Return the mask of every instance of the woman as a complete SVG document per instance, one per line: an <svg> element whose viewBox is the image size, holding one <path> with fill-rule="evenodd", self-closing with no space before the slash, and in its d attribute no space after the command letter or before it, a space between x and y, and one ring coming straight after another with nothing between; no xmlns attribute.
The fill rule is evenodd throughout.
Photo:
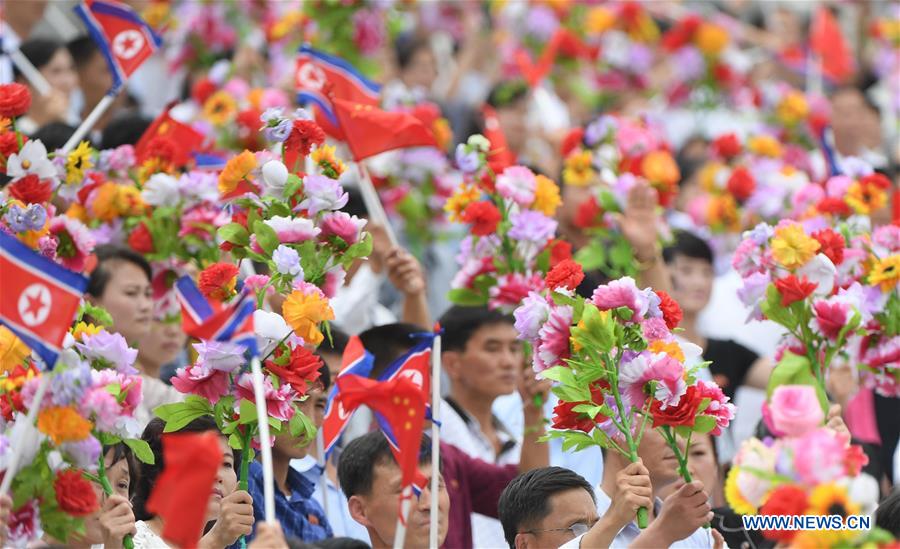
<svg viewBox="0 0 900 549"><path fill-rule="evenodd" d="M44 125L55 122L61 122L69 124L77 124L77 119L70 111L70 97L79 87L79 79L72 57L63 44L47 39L31 39L21 44L20 51L38 70L52 88L48 95L43 95L31 88L32 104L26 117L18 119L17 123L22 131L30 135ZM15 79L20 83L31 84L17 68L14 71Z"/></svg>
<svg viewBox="0 0 900 549"><path fill-rule="evenodd" d="M143 398L141 404L135 411L135 417L144 426L153 418L152 412L157 406L182 400L181 393L157 379L158 367L152 371L144 368L143 364L151 353L155 356L160 352L149 348L145 343L150 336L153 316L153 306L150 265L142 256L126 248L105 244L96 249L97 264L90 277L87 290L88 300L110 312L113 322L109 329L122 335L131 347L142 349L135 367L142 372Z"/></svg>
<svg viewBox="0 0 900 549"><path fill-rule="evenodd" d="M224 434L218 438L224 456L207 506L206 522L216 521L200 541L198 547L206 549L221 549L234 543L241 537L252 533L254 521L252 498L246 491L237 490L237 465L239 457L228 444ZM165 422L155 417L145 429L142 439L150 445L155 459L154 464L141 464L139 480L135 500L135 513L139 520L136 524L135 549L160 549L168 547L161 537L163 529L163 519L146 511L146 503L161 472L164 468L162 438ZM211 431L219 432L214 420L207 415L193 421L177 432L199 433Z"/></svg>

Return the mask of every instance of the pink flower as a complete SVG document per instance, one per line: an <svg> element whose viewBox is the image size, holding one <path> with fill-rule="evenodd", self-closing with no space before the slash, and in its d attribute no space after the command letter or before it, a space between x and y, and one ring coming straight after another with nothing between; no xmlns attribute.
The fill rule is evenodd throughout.
<svg viewBox="0 0 900 549"><path fill-rule="evenodd" d="M342 266L338 265L331 268L325 273L325 278L322 289L326 297L330 299L334 297L339 289L344 285L347 273Z"/></svg>
<svg viewBox="0 0 900 549"><path fill-rule="evenodd" d="M490 309L499 309L511 311L520 304L531 291L535 290L540 291L544 287L543 279L540 275L536 274L529 276L524 275L520 273L510 273L499 277L496 285L490 288L488 305Z"/></svg>
<svg viewBox="0 0 900 549"><path fill-rule="evenodd" d="M366 224L367 220L361 219L354 215L353 216L341 211L325 214L321 221L321 232L320 237L326 239L331 236L335 236L340 238L349 245L356 243L359 239L363 228Z"/></svg>
<svg viewBox="0 0 900 549"><path fill-rule="evenodd" d="M285 384L275 390L268 376L264 380L265 395L267 406L267 410L270 417L280 420L287 421L293 417L295 411L291 404L293 400L297 395L289 385ZM249 373L242 374L236 383L237 397L251 402L255 402L252 380Z"/></svg>
<svg viewBox="0 0 900 549"><path fill-rule="evenodd" d="M514 312L515 323L515 327L519 333L519 338L531 341L537 339L539 330L548 317L550 312L550 305L549 300L538 292L531 291Z"/></svg>
<svg viewBox="0 0 900 549"><path fill-rule="evenodd" d="M805 433L801 438L795 439L790 442L794 455L793 463L797 474L803 482L812 485L829 482L841 478L844 474L844 459L848 441L846 437L826 428L818 428Z"/></svg>
<svg viewBox="0 0 900 549"><path fill-rule="evenodd" d="M666 324L664 318L660 317L661 318L650 318L644 321L642 328L644 336L648 341L659 340L666 340L671 337L671 333Z"/></svg>
<svg viewBox="0 0 900 549"><path fill-rule="evenodd" d="M479 275L495 272L496 270L492 257L485 257L481 258L470 258L464 262L451 282L451 288L472 288L475 280Z"/></svg>
<svg viewBox="0 0 900 549"><path fill-rule="evenodd" d="M264 223L273 229L276 233L281 243L293 243L306 241L314 238L322 231L315 226L312 220L304 218L294 218L275 216L270 219L264 221Z"/></svg>
<svg viewBox="0 0 900 549"><path fill-rule="evenodd" d="M819 402L815 389L808 385L781 385L774 390L768 404L772 425L775 431L794 437L800 436L822 425L824 418L824 413Z"/></svg>
<svg viewBox="0 0 900 549"><path fill-rule="evenodd" d="M729 402L730 398L725 395L721 389L716 383L699 380L698 385L700 392L702 398L710 398L710 405L704 410L703 415L712 416L716 418L716 427L709 433L714 436L718 436L722 433L722 429L726 428L735 416L736 409L735 405Z"/></svg>
<svg viewBox="0 0 900 549"><path fill-rule="evenodd" d="M758 244L749 238L742 241L735 250L732 261L732 265L735 269L743 278L747 278L752 274L758 272L762 273L765 272L762 250Z"/></svg>
<svg viewBox="0 0 900 549"><path fill-rule="evenodd" d="M535 371L539 372L554 366L566 364L562 361L570 356L570 332L573 315L573 310L571 306L554 307L550 312L547 320L538 332L538 339L534 346L533 363Z"/></svg>
<svg viewBox="0 0 900 549"><path fill-rule="evenodd" d="M260 290L266 286L270 280L270 276L257 274L247 277L244 281L245 287L250 291L255 292ZM271 286L267 288L267 294L273 294L275 289Z"/></svg>
<svg viewBox="0 0 900 549"><path fill-rule="evenodd" d="M49 225L49 233L55 237L57 242L56 253L56 260L69 269L83 272L87 258L95 246L95 241L87 227L76 219L66 216L56 216L51 219Z"/></svg>
<svg viewBox="0 0 900 549"><path fill-rule="evenodd" d="M649 298L637 288L634 280L630 277L623 277L595 289L590 301L601 310L611 310L620 307L628 307L633 313L632 322L638 322L646 313L649 307Z"/></svg>
<svg viewBox="0 0 900 549"><path fill-rule="evenodd" d="M661 409L671 406L677 406L682 396L687 391L687 386L684 380L684 365L673 357L663 353L651 354L647 352L643 352L622 363L619 369L619 387L627 404L636 407L642 407L648 395L644 392L646 384L653 380L657 381L656 389L652 397L661 402Z"/></svg>
<svg viewBox="0 0 900 549"><path fill-rule="evenodd" d="M811 183L802 187L792 196L791 201L796 215L801 216L812 206L817 205L821 200L825 198L825 192L821 185Z"/></svg>
<svg viewBox="0 0 900 549"><path fill-rule="evenodd" d="M187 367L178 369L175 376L171 380L172 385L181 393L199 395L214 404L229 391L229 374L225 371L213 369L201 362Z"/></svg>
<svg viewBox="0 0 900 549"><path fill-rule="evenodd" d="M511 200L523 207L529 207L534 200L534 195L536 187L536 180L535 176L531 170L522 166L510 166L503 171L497 178L496 183L497 192L503 197Z"/></svg>
<svg viewBox="0 0 900 549"><path fill-rule="evenodd" d="M116 421L120 414L121 409L116 399L107 389L105 385L95 388L85 393L79 408L81 413L93 420L97 428L101 431L111 431L115 429Z"/></svg>
<svg viewBox="0 0 900 549"><path fill-rule="evenodd" d="M832 299L827 300L819 300L813 303L812 307L815 317L811 322L811 327L815 330L819 331L832 341L836 341L841 331L848 321L850 316L850 308L848 304L842 300Z"/></svg>
<svg viewBox="0 0 900 549"><path fill-rule="evenodd" d="M11 512L8 521L8 542L15 547L25 547L29 542L38 538L42 533L38 500L30 500L24 504Z"/></svg>
<svg viewBox="0 0 900 549"><path fill-rule="evenodd" d="M179 239L188 235L192 235L197 237L204 241L211 241L214 239L217 229L230 221L230 215L223 211L204 206L200 206L191 210L183 215L181 221L181 228L178 233Z"/></svg>

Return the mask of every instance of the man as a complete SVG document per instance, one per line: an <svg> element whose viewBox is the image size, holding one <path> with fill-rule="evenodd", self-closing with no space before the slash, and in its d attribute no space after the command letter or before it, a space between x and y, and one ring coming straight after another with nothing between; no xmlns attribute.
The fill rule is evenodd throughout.
<svg viewBox="0 0 900 549"><path fill-rule="evenodd" d="M344 449L338 469L340 484L348 499L350 515L367 529L373 549L393 548L401 491L401 471L396 462L387 440L381 432L371 432L350 442ZM430 490L432 474L441 475L440 471L432 466L430 449L432 444L428 437L423 437L419 455L419 469L428 480L420 496L413 499L408 518L404 548L427 548L429 543L431 505L438 505L438 543L443 544L448 532L450 498L442 477L440 481L438 494L432 494Z"/></svg>
<svg viewBox="0 0 900 549"><path fill-rule="evenodd" d="M522 372L524 361L523 349L512 317L486 307L453 306L439 319L444 332L442 339L442 365L451 382L449 394L442 403L440 414L442 440L466 452L469 456L497 464L513 464L519 461L520 443L510 430L492 411L492 405L497 398L514 392ZM475 547L495 547L503 544L503 530L499 521L476 513L472 518ZM529 403L525 410L526 428L541 424L543 420L542 411Z"/></svg>

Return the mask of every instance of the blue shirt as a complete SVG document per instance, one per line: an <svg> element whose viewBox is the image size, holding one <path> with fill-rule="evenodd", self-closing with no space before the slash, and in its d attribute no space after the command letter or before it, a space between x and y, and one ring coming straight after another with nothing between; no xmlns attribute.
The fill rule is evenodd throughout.
<svg viewBox="0 0 900 549"><path fill-rule="evenodd" d="M366 528L354 520L349 514L348 499L339 488L324 472L321 466L317 464L314 458L307 456L306 458L292 460L291 467L303 474L305 478L316 486L313 497L327 513L327 517L335 537L349 537L357 539L371 545L370 537ZM326 485L327 500L323 500L322 480L324 474Z"/></svg>
<svg viewBox="0 0 900 549"><path fill-rule="evenodd" d="M316 486L294 469L288 468L287 486L291 493L289 498L275 485L275 515L287 538L295 538L304 542L313 542L333 537L333 533L321 505L312 498ZM248 490L253 499L254 516L257 523L265 520L262 465L255 461L250 464Z"/></svg>

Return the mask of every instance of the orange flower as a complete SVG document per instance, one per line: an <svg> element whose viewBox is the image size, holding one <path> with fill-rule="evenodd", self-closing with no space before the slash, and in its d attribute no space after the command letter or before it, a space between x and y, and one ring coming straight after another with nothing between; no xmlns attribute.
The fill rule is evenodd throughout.
<svg viewBox="0 0 900 549"><path fill-rule="evenodd" d="M729 43L729 37L727 31L721 27L712 23L707 22L703 22L697 30L694 39L696 45L702 52L708 56L715 56L721 53Z"/></svg>
<svg viewBox="0 0 900 549"><path fill-rule="evenodd" d="M31 351L29 347L22 342L19 338L4 326L0 326L0 373L7 373L13 370L17 366L23 364L26 358L30 355Z"/></svg>
<svg viewBox="0 0 900 549"><path fill-rule="evenodd" d="M614 14L608 9L602 6L597 6L592 8L588 11L585 23L586 31L590 34L600 34L612 28L616 21Z"/></svg>
<svg viewBox="0 0 900 549"><path fill-rule="evenodd" d="M752 136L748 141L747 146L750 151L756 154L773 158L780 158L783 153L782 148L778 140L773 137L766 135Z"/></svg>
<svg viewBox="0 0 900 549"><path fill-rule="evenodd" d="M86 439L90 434L93 426L91 422L81 417L75 409L69 406L63 407L56 407L45 408L39 414L37 424L39 431L47 435L56 445L66 442L76 442Z"/></svg>
<svg viewBox="0 0 900 549"><path fill-rule="evenodd" d="M652 353L665 353L680 362L684 362L685 357L680 345L675 341L653 340L650 344L648 348Z"/></svg>
<svg viewBox="0 0 900 549"><path fill-rule="evenodd" d="M225 195L229 194L235 190L240 182L248 177L250 173L257 167L257 162L255 154L245 149L242 153L229 159L219 176L218 187L220 194Z"/></svg>
<svg viewBox="0 0 900 549"><path fill-rule="evenodd" d="M319 324L325 321L334 320L334 314L325 295L313 288L307 291L295 290L287 297L282 307L283 316L287 322L298 336L303 338L306 343L313 345L319 345L325 337L319 329Z"/></svg>
<svg viewBox="0 0 900 549"><path fill-rule="evenodd" d="M641 170L643 174L651 184L666 187L676 185L680 177L680 171L675 161L670 153L666 151L654 151L647 154L643 159L641 163Z"/></svg>

